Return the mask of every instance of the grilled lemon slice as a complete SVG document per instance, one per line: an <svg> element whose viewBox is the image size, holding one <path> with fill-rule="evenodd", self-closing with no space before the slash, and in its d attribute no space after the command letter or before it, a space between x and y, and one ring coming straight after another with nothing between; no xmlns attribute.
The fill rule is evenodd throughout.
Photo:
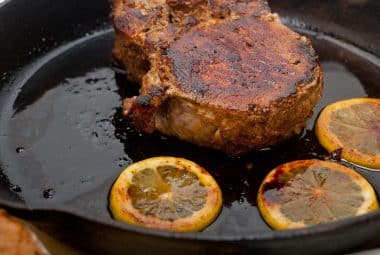
<svg viewBox="0 0 380 255"><path fill-rule="evenodd" d="M339 164L331 162L315 160L302 160L288 163L280 166L271 171L265 178L260 187L258 195L258 205L261 213L266 222L273 228L281 230L299 228L333 221L374 211L378 208L378 202L374 190L367 180L355 171Z"/></svg>
<svg viewBox="0 0 380 255"><path fill-rule="evenodd" d="M204 169L193 162L182 158L168 157L154 157L132 164L123 171L112 187L110 195L110 209L115 219L128 223L153 228L163 229L180 232L195 231L201 230L207 226L216 218L220 211L222 203L222 196L221 191L218 185L211 175Z"/></svg>
<svg viewBox="0 0 380 255"><path fill-rule="evenodd" d="M380 169L380 99L360 98L336 102L326 107L321 113L316 123L315 131L318 138L323 147L330 152L338 149L342 149L342 158L353 163L366 167L376 169Z"/></svg>

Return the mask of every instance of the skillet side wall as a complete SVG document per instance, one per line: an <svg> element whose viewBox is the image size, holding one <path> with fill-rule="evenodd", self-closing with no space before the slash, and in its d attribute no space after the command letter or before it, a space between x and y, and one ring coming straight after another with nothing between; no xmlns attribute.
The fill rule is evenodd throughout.
<svg viewBox="0 0 380 255"><path fill-rule="evenodd" d="M380 57L380 1L372 0L322 0L318 1L306 0L268 0L273 11L279 13L286 23L292 26L318 31L332 35L337 38L355 45Z"/></svg>
<svg viewBox="0 0 380 255"><path fill-rule="evenodd" d="M182 240L174 238L167 238L126 231L69 215L64 213L51 211L38 211L32 212L15 210L8 208L10 212L20 217L25 218L31 221L38 227L52 234L57 238L66 242L90 254L112 254L116 255L127 254L153 254L157 255L200 254L253 254L288 254L310 255L317 254L339 254L368 241L375 235L380 234L380 215L378 214L361 222L361 224L353 224L349 220L345 221L345 226L336 229L333 223L329 225L329 231L299 236L289 232L283 232L282 238L262 240L258 239L246 240L223 241L213 240L209 241L195 240ZM306 228L304 232L309 232Z"/></svg>
<svg viewBox="0 0 380 255"><path fill-rule="evenodd" d="M0 7L0 50L1 54L0 63L0 74L4 72L12 72L28 63L32 60L58 45L68 42L85 35L90 31L109 25L108 18L110 10L108 1L104 0L96 1L82 1L78 0L58 1L38 0L40 1L16 0L11 0Z"/></svg>

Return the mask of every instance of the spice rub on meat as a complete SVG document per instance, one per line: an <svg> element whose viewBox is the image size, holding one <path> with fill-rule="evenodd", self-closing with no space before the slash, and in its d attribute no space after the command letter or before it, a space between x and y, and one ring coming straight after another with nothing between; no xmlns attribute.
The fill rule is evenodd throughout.
<svg viewBox="0 0 380 255"><path fill-rule="evenodd" d="M281 23L277 15L271 13L266 0L157 0L153 1L129 0L113 0L113 19L116 35L113 53L115 59L125 67L128 78L141 85L139 96L124 99L123 106L124 114L130 118L136 127L146 132L157 130L166 135L173 136L192 143L225 151L230 154L239 154L252 150L271 146L300 133L321 95L323 83L321 66L309 40L305 37L294 32Z"/></svg>

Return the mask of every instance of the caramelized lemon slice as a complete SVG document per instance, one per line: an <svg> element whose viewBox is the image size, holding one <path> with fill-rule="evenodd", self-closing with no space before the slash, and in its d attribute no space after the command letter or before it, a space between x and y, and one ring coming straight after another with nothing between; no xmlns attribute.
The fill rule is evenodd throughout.
<svg viewBox="0 0 380 255"><path fill-rule="evenodd" d="M380 169L380 99L360 98L347 100L340 101L330 105L325 108L320 115L316 123L315 131L318 138L323 147L330 152L342 148L342 157L346 160L362 166L376 169Z"/></svg>
<svg viewBox="0 0 380 255"><path fill-rule="evenodd" d="M180 232L201 230L210 224L218 215L222 204L222 198L221 191L218 185L211 175L201 167L193 162L182 158L166 157L151 158L132 164L123 171L112 187L110 195L110 209L115 219L128 223L153 228L163 229Z"/></svg>
<svg viewBox="0 0 380 255"><path fill-rule="evenodd" d="M367 180L355 171L351 169L336 163L316 160L302 160L285 164L278 167L271 171L265 178L259 189L258 198L258 206L263 217L268 224L275 229L283 230L288 229L304 227L333 221L374 211L378 208L378 202L374 190Z"/></svg>

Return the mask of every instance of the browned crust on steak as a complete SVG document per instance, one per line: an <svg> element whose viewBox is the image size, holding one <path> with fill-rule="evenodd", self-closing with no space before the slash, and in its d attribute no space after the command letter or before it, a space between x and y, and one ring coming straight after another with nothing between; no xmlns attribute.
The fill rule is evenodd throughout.
<svg viewBox="0 0 380 255"><path fill-rule="evenodd" d="M316 55L308 40L276 21L261 20L254 17L246 17L240 19L223 22L219 24L196 27L171 44L166 51L167 59L177 82L175 84L178 90L202 104L209 104L225 108L244 111L257 107L267 107L275 101L283 99L296 92L299 84L312 82L313 74L318 64Z"/></svg>
<svg viewBox="0 0 380 255"><path fill-rule="evenodd" d="M246 15L257 16L267 14L270 10L266 1L262 0L196 0L185 1L179 0L160 0L151 0L147 1L135 0L113 0L113 8L112 17L116 34L113 56L119 63L125 66L129 78L134 81L140 82L144 72L148 71L147 66L149 55L155 52L161 51L167 47L169 43L175 40L185 33L194 26L201 23L233 17L235 18Z"/></svg>
<svg viewBox="0 0 380 255"><path fill-rule="evenodd" d="M196 24L209 21L213 19L223 19L232 17L234 18L244 16L260 16L270 12L267 1L263 0L189 0L148 0L144 1L140 0L113 0L113 9L112 16L115 30L122 33L127 37L132 38L141 33L152 34L161 31L183 32ZM165 34L165 38L170 38L173 34Z"/></svg>

